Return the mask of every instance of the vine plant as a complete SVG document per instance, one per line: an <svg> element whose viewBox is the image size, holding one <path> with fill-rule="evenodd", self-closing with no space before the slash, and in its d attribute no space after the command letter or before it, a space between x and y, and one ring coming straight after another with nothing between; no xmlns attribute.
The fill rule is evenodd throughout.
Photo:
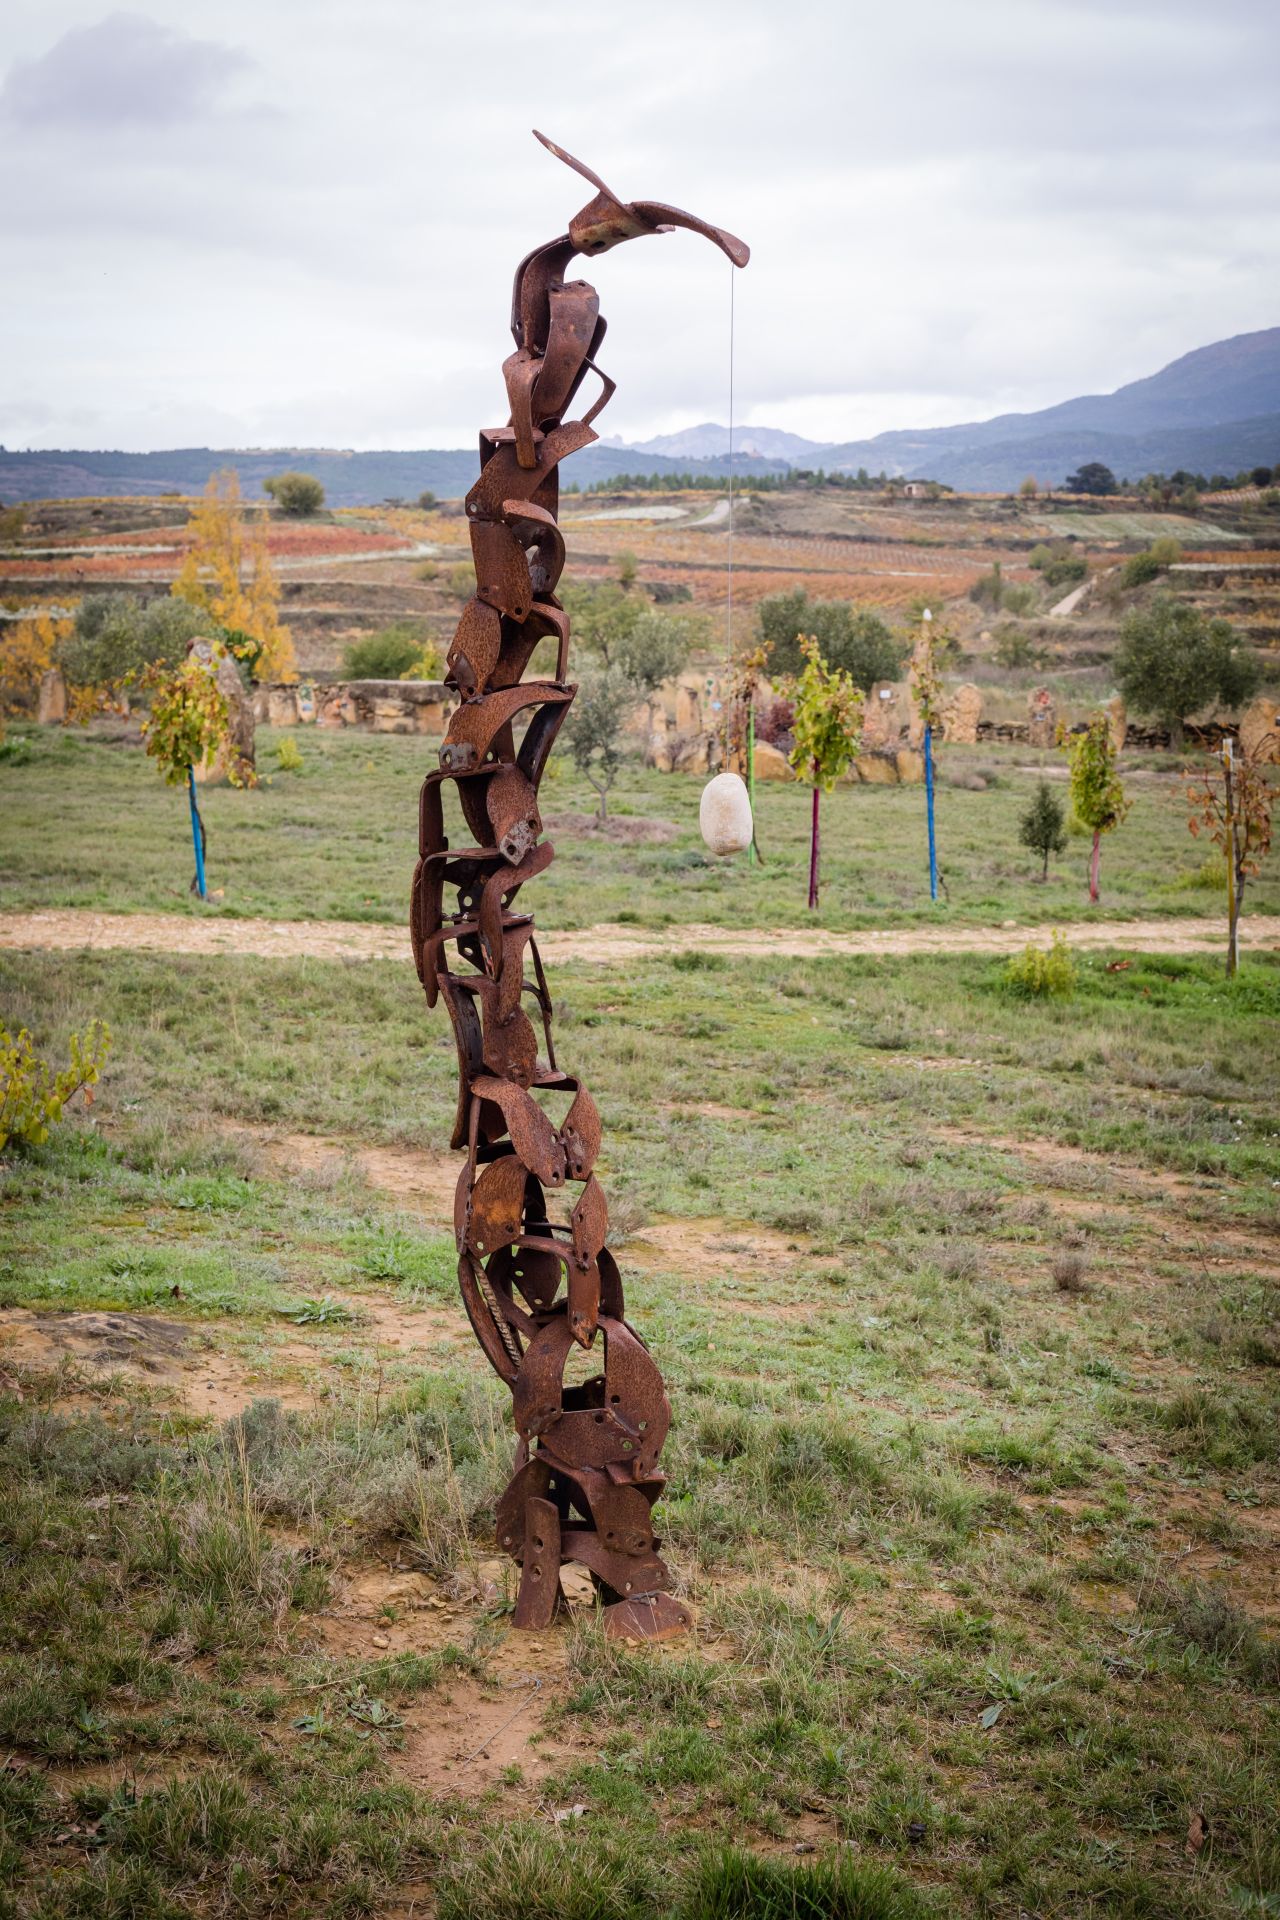
<svg viewBox="0 0 1280 1920"><path fill-rule="evenodd" d="M1089 900L1098 902L1101 836L1119 826L1130 808L1116 766L1116 753L1107 716L1096 713L1085 730L1067 739L1071 801L1075 817L1092 835L1089 875Z"/></svg>
<svg viewBox="0 0 1280 1920"><path fill-rule="evenodd" d="M143 724L146 753L156 760L167 784L187 786L195 857L195 874L191 889L206 899L205 858L206 835L196 796L194 768L219 750L229 735L229 705L217 679L219 665L229 656L221 642L213 642L206 653L191 651L177 668L157 665L144 670L139 683L151 697L149 717ZM256 785L256 775L232 754L227 775L233 785Z"/></svg>
<svg viewBox="0 0 1280 1920"><path fill-rule="evenodd" d="M839 778L857 756L861 743L864 697L845 670L827 667L815 638L809 637L799 640L806 664L793 683L795 712L790 763L800 779L812 787L811 839L808 905L814 911L819 905L820 792L832 790Z"/></svg>

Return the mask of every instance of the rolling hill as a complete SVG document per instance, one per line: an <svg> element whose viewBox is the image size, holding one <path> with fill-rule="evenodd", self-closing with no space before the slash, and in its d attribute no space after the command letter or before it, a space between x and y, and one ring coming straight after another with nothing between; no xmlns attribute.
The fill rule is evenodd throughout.
<svg viewBox="0 0 1280 1920"><path fill-rule="evenodd" d="M735 433L734 471L745 478L800 467L937 479L961 490L1010 491L1030 474L1046 487L1058 486L1082 461L1100 460L1121 477L1182 468L1213 474L1280 462L1280 331L1279 327L1234 337L1187 353L1158 372L1106 394L1079 396L1045 409L935 429L889 431L863 441L821 444L775 429L742 425ZM263 479L288 467L300 467L322 479L331 506L373 505L395 497L413 501L426 488L443 497L458 497L476 477L475 452L449 449L361 451L291 447L253 450L195 448L139 453L84 450L0 451L0 502L80 496L196 492L219 468L237 468L246 495L257 496ZM584 488L628 472L727 474L727 428L710 423L630 445L605 440L576 455L566 478Z"/></svg>

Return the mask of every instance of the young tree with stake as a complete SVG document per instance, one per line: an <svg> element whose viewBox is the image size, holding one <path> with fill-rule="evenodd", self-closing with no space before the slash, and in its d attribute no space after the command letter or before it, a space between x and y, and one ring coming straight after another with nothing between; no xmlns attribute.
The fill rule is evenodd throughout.
<svg viewBox="0 0 1280 1920"><path fill-rule="evenodd" d="M811 911L819 905L820 792L829 791L860 751L864 697L845 670L827 668L815 639L805 638L799 643L807 664L793 684L794 707L793 746L789 761L799 778L812 787L811 839L808 902Z"/></svg>
<svg viewBox="0 0 1280 1920"><path fill-rule="evenodd" d="M1098 713L1090 721L1086 729L1068 740L1071 803L1075 817L1093 834L1089 870L1089 900L1096 903L1099 898L1099 880L1101 836L1117 827L1130 809L1116 767L1116 753L1107 716Z"/></svg>
<svg viewBox="0 0 1280 1920"><path fill-rule="evenodd" d="M227 656L224 648L217 642L206 651L189 653L178 668L158 664L145 670L139 682L151 696L150 715L143 724L146 753L157 761L167 784L187 786L195 859L195 874L191 889L202 899L207 898L204 827L196 796L194 768L217 751L228 737L230 716L227 698L217 682L218 667ZM256 776L233 756L227 775L234 785L256 785Z"/></svg>
<svg viewBox="0 0 1280 1920"><path fill-rule="evenodd" d="M909 674L911 696L923 723L923 736L930 887L931 900L936 902L938 895L938 867L936 846L933 747L933 731L940 715L941 683L937 672L934 652L931 611L926 606L921 613L921 631L913 651Z"/></svg>
<svg viewBox="0 0 1280 1920"><path fill-rule="evenodd" d="M1188 799L1192 810L1188 825L1193 838L1205 833L1226 857L1228 889L1228 943L1226 970L1228 979L1236 975L1238 963L1238 923L1247 879L1257 875L1270 848L1274 794L1259 760L1236 751L1236 743L1229 736L1223 740L1220 753L1220 778L1210 775L1188 786Z"/></svg>

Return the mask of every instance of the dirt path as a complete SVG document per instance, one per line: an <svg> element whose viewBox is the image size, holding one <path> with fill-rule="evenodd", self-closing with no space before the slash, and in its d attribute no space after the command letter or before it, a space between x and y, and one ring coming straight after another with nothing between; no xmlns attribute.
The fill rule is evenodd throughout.
<svg viewBox="0 0 1280 1920"><path fill-rule="evenodd" d="M0 913L0 949L149 951L173 954L409 961L407 927L333 921L287 921L153 913L117 914L68 909ZM541 933L539 943L545 959L609 964L700 948L726 955L802 958L943 953L1013 954L1031 940L1047 943L1051 926L1009 922L996 927L926 926L838 933L809 928L727 929L695 922L650 935L611 922L575 931ZM1073 946L1180 954L1223 951L1223 921L1218 918L1067 922L1058 928ZM1251 916L1239 923L1242 950L1280 951L1280 917Z"/></svg>

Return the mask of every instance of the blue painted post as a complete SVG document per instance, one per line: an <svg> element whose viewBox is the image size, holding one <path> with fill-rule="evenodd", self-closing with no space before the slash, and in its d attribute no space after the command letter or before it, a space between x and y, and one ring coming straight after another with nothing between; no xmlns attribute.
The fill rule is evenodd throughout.
<svg viewBox="0 0 1280 1920"><path fill-rule="evenodd" d="M195 855L197 890L201 900L207 898L202 829L197 803L193 769L188 767L188 793Z"/></svg>
<svg viewBox="0 0 1280 1920"><path fill-rule="evenodd" d="M924 731L924 749L931 901L936 902L938 895L938 884L934 808L934 784L931 736L932 728L927 724Z"/></svg>

